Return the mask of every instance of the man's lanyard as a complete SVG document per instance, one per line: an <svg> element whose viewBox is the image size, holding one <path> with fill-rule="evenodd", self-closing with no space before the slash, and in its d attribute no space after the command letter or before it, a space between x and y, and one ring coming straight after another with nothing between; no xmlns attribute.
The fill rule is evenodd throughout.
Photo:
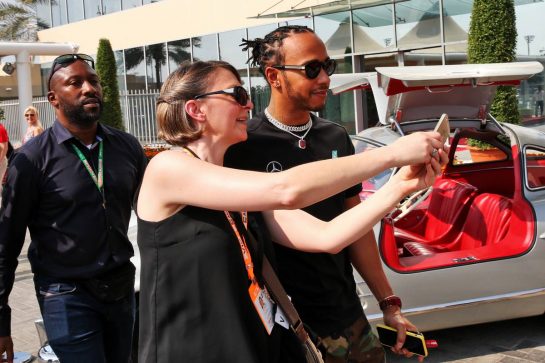
<svg viewBox="0 0 545 363"><path fill-rule="evenodd" d="M246 269L248 274L248 278L253 282L256 282L254 271L254 267L251 256L248 249L246 242L243 236L239 232L236 226L235 222L229 212L225 211L225 214L238 240L242 253ZM247 228L247 212L241 212L241 214L244 226Z"/></svg>
<svg viewBox="0 0 545 363"><path fill-rule="evenodd" d="M85 156L81 151L75 144L71 143L71 145L86 169L104 199L103 180L103 143L101 139L99 142L98 169L98 177L94 172L89 162ZM105 203L103 199L103 207L105 207Z"/></svg>

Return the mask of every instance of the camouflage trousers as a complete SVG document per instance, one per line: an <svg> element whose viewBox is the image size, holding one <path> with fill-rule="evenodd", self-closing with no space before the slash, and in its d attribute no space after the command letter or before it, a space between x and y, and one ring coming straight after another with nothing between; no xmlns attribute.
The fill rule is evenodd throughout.
<svg viewBox="0 0 545 363"><path fill-rule="evenodd" d="M320 337L320 341L319 345L323 353L325 353L324 363L381 363L385 362L385 352L380 342L377 337L373 332L370 325L365 317L362 317L357 320L340 334L334 336Z"/></svg>

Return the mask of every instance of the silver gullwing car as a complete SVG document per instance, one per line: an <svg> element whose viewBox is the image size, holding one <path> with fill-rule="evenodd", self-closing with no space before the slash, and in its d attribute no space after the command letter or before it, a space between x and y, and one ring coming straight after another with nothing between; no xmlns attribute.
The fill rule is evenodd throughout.
<svg viewBox="0 0 545 363"><path fill-rule="evenodd" d="M420 130L433 130L442 114L447 113L450 119L449 162L431 189L406 199L400 209L404 212L394 211L382 220L374 229L384 269L396 294L402 298L404 314L421 330L425 331L542 314L545 310L545 132L495 120L489 113L489 106L498 85L516 85L544 69L538 61L504 64L474 64L439 66L396 67L378 68L372 73L333 75L330 88L334 94L362 88L373 91L380 121L377 126L366 129L354 137L356 153L390 144L401 136ZM381 322L382 315L371 292L359 275L355 273L362 304L370 321ZM362 200L387 181L394 170L387 171L363 182Z"/></svg>

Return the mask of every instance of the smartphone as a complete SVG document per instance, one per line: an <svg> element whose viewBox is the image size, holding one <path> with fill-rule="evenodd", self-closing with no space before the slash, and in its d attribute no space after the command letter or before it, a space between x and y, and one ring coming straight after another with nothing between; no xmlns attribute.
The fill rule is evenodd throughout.
<svg viewBox="0 0 545 363"><path fill-rule="evenodd" d="M425 340L423 334L409 331L406 331L406 338L403 347L407 349L408 351L420 356L426 357L428 353ZM384 345L390 347L396 346L397 338L397 330L391 327L381 324L377 324L376 328L378 333L380 342Z"/></svg>
<svg viewBox="0 0 545 363"><path fill-rule="evenodd" d="M442 138L443 143L445 143L448 139L449 141L450 133L450 128L448 115L444 113L440 118L434 130L435 131L440 133Z"/></svg>

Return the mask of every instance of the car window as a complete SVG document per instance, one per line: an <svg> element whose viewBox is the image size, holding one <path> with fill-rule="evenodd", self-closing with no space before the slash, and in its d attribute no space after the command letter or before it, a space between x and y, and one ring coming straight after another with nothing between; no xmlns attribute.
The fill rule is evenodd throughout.
<svg viewBox="0 0 545 363"><path fill-rule="evenodd" d="M525 153L526 176L527 184L528 188L532 189L541 188L545 185L545 151L534 148L526 148Z"/></svg>
<svg viewBox="0 0 545 363"><path fill-rule="evenodd" d="M486 142L469 138L460 138L454 156L453 165L466 164L470 164L506 160L508 157L506 153L500 149Z"/></svg>

